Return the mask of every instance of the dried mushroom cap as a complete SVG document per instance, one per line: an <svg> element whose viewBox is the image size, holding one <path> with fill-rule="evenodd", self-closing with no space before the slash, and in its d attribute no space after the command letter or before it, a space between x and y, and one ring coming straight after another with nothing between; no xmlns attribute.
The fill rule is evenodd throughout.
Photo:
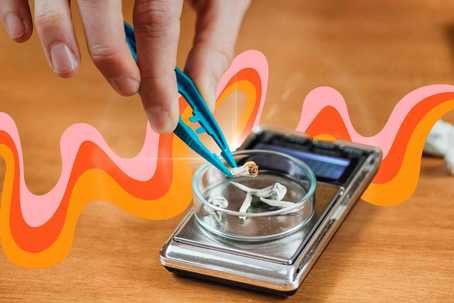
<svg viewBox="0 0 454 303"><path fill-rule="evenodd" d="M245 176L254 177L258 176L259 171L259 167L258 166L255 162L251 161L248 161L241 166L239 167L233 168L230 170L233 176Z"/></svg>
<svg viewBox="0 0 454 303"><path fill-rule="evenodd" d="M251 161L249 161L245 163L245 165L247 168L250 176L254 177L258 176L259 171L259 167L258 166L255 162Z"/></svg>

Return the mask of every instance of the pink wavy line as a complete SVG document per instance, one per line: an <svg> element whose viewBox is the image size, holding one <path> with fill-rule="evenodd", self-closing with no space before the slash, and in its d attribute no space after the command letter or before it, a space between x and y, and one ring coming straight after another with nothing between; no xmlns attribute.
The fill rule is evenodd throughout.
<svg viewBox="0 0 454 303"><path fill-rule="evenodd" d="M115 154L105 141L101 134L93 127L82 122L68 127L62 135L60 143L60 148L62 168L58 181L48 193L41 195L35 195L28 190L24 177L24 173L20 177L20 192L21 196L20 207L25 221L32 227L36 227L45 223L50 219L57 209L67 186L76 155L83 142L90 141L99 146L125 174L132 178L143 181L150 179L154 175L157 164L157 156L159 140L159 135L152 131L149 124L147 124L143 146L136 156L129 158L122 158ZM257 51L246 51L236 57L220 82L217 91L219 95L224 87L233 76L242 69L251 68L256 69L261 78L263 91L258 114L254 124L258 123L265 99L268 75L267 61L264 55ZM9 134L17 148L19 159L20 172L24 172L23 156L20 139L16 125L10 116L5 113L0 113L0 130Z"/></svg>
<svg viewBox="0 0 454 303"><path fill-rule="evenodd" d="M404 119L413 107L423 100L433 95L440 93L454 92L454 85L435 84L419 88L409 93L401 99L394 108L382 130L374 135L367 137L358 133L352 125L345 100L341 94L335 89L328 87L319 87L314 89L305 97L302 108L299 121L296 129L301 132L305 132L315 118L324 108L329 106L333 107L338 111L353 142L361 143L369 145L378 146L382 149L384 157L388 154L398 131Z"/></svg>
<svg viewBox="0 0 454 303"><path fill-rule="evenodd" d="M79 148L83 142L89 141L96 144L129 176L138 180L148 180L154 174L156 167L156 161L157 151L156 147L159 142L159 137L156 133L152 132L149 126L147 125L144 143L139 153L134 158L121 158L114 153L97 130L89 125L81 123L72 125L63 133L60 144L62 169L58 180L56 184L48 193L41 195L36 195L29 191L25 182L23 156L20 139L15 123L6 113L0 113L0 130L8 133L14 142L18 151L20 172L24 172L20 177L21 211L27 224L33 227L39 226L43 224L54 214L58 207L63 195L69 179L75 158Z"/></svg>
<svg viewBox="0 0 454 303"><path fill-rule="evenodd" d="M226 72L220 81L217 88L217 96L219 96L224 88L230 80L234 77L238 70L244 69L245 67L249 67L255 69L260 76L262 93L261 98L259 104L259 108L253 124L255 126L259 124L267 93L268 83L268 63L266 58L263 53L255 50L250 50L242 53L233 61L231 66Z"/></svg>

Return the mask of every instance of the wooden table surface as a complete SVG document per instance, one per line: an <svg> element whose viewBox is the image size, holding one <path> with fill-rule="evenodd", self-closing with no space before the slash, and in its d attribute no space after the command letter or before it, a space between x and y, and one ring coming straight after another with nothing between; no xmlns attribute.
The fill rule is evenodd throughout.
<svg viewBox="0 0 454 303"><path fill-rule="evenodd" d="M354 126L365 135L371 135L380 130L397 101L408 92L423 85L454 82L454 2L431 0L371 1L354 0L348 1L279 1L278 5L271 1L254 1L248 14L238 42L238 52L248 49L259 49L268 57L270 69L268 96L262 121L266 124L291 129L296 126L303 97L315 86L330 85L341 91L348 103ZM384 208L359 202L335 236L298 292L286 302L447 302L452 300L454 281L454 177L448 177L442 160L425 158L417 191L412 198L400 206ZM47 269L33 270L16 267L0 253L0 302L269 302L284 300L260 294L176 277L162 268L159 263L158 250L181 218L164 221L148 221L135 218L107 203L99 202L89 205L81 215L71 253L63 262ZM121 98L110 89L90 62L83 45L83 63L80 73L71 80L60 80L49 71L35 34L30 42L20 46L10 42L2 32L0 36L0 110L12 115L18 125L25 157L25 178L30 190L37 194L49 191L58 179L61 167L58 141L65 128L75 122L87 122L99 129L115 152L123 156L131 156L138 152L144 136L145 117L138 98ZM179 61L182 66L192 38L194 14L186 7L182 20L183 25ZM77 33L81 37L80 21L76 16ZM128 0L124 11L130 16L131 6ZM454 123L453 114L445 117Z"/></svg>

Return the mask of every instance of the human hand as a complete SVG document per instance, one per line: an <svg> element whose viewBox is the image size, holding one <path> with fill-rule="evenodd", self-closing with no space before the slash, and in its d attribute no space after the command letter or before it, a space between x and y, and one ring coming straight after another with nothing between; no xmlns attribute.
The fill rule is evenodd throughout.
<svg viewBox="0 0 454 303"><path fill-rule="evenodd" d="M122 7L121 0L77 0L90 55L94 63L114 89L123 95L128 96L139 92L151 125L157 132L171 132L175 128L178 118L178 95L175 74L176 60L183 0L135 0L133 20L137 43L138 65L134 62L124 38ZM196 32L192 48L187 59L185 70L194 80L212 108L214 104L216 84L229 65L233 56L235 43L243 17L251 0L192 0L197 16ZM80 52L74 32L68 0L35 0L34 10L35 24L45 55L54 72L64 78L73 76L80 66ZM0 18L9 36L17 42L24 42L31 36L33 27L30 9L27 0L0 0Z"/></svg>

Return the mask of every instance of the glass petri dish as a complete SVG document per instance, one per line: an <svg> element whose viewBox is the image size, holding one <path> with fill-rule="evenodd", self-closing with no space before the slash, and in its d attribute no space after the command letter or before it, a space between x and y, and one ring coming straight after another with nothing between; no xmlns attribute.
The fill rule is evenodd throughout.
<svg viewBox="0 0 454 303"><path fill-rule="evenodd" d="M197 169L193 177L192 187L193 195L193 205L196 221L204 228L214 234L228 239L242 241L266 241L276 239L287 235L303 227L311 218L314 212L314 195L316 187L316 178L311 169L303 162L295 158L279 152L264 150L242 150L233 154L239 167L248 161L253 161L259 166L259 173L257 177L228 177L210 164L206 164ZM265 188L278 182L288 188L283 200L295 203L285 208L281 208L270 206L255 199L246 213L240 213L239 210L247 193L230 183L233 181L257 189ZM216 206L208 202L210 198L220 197L224 197L228 201L228 205L224 207Z"/></svg>

